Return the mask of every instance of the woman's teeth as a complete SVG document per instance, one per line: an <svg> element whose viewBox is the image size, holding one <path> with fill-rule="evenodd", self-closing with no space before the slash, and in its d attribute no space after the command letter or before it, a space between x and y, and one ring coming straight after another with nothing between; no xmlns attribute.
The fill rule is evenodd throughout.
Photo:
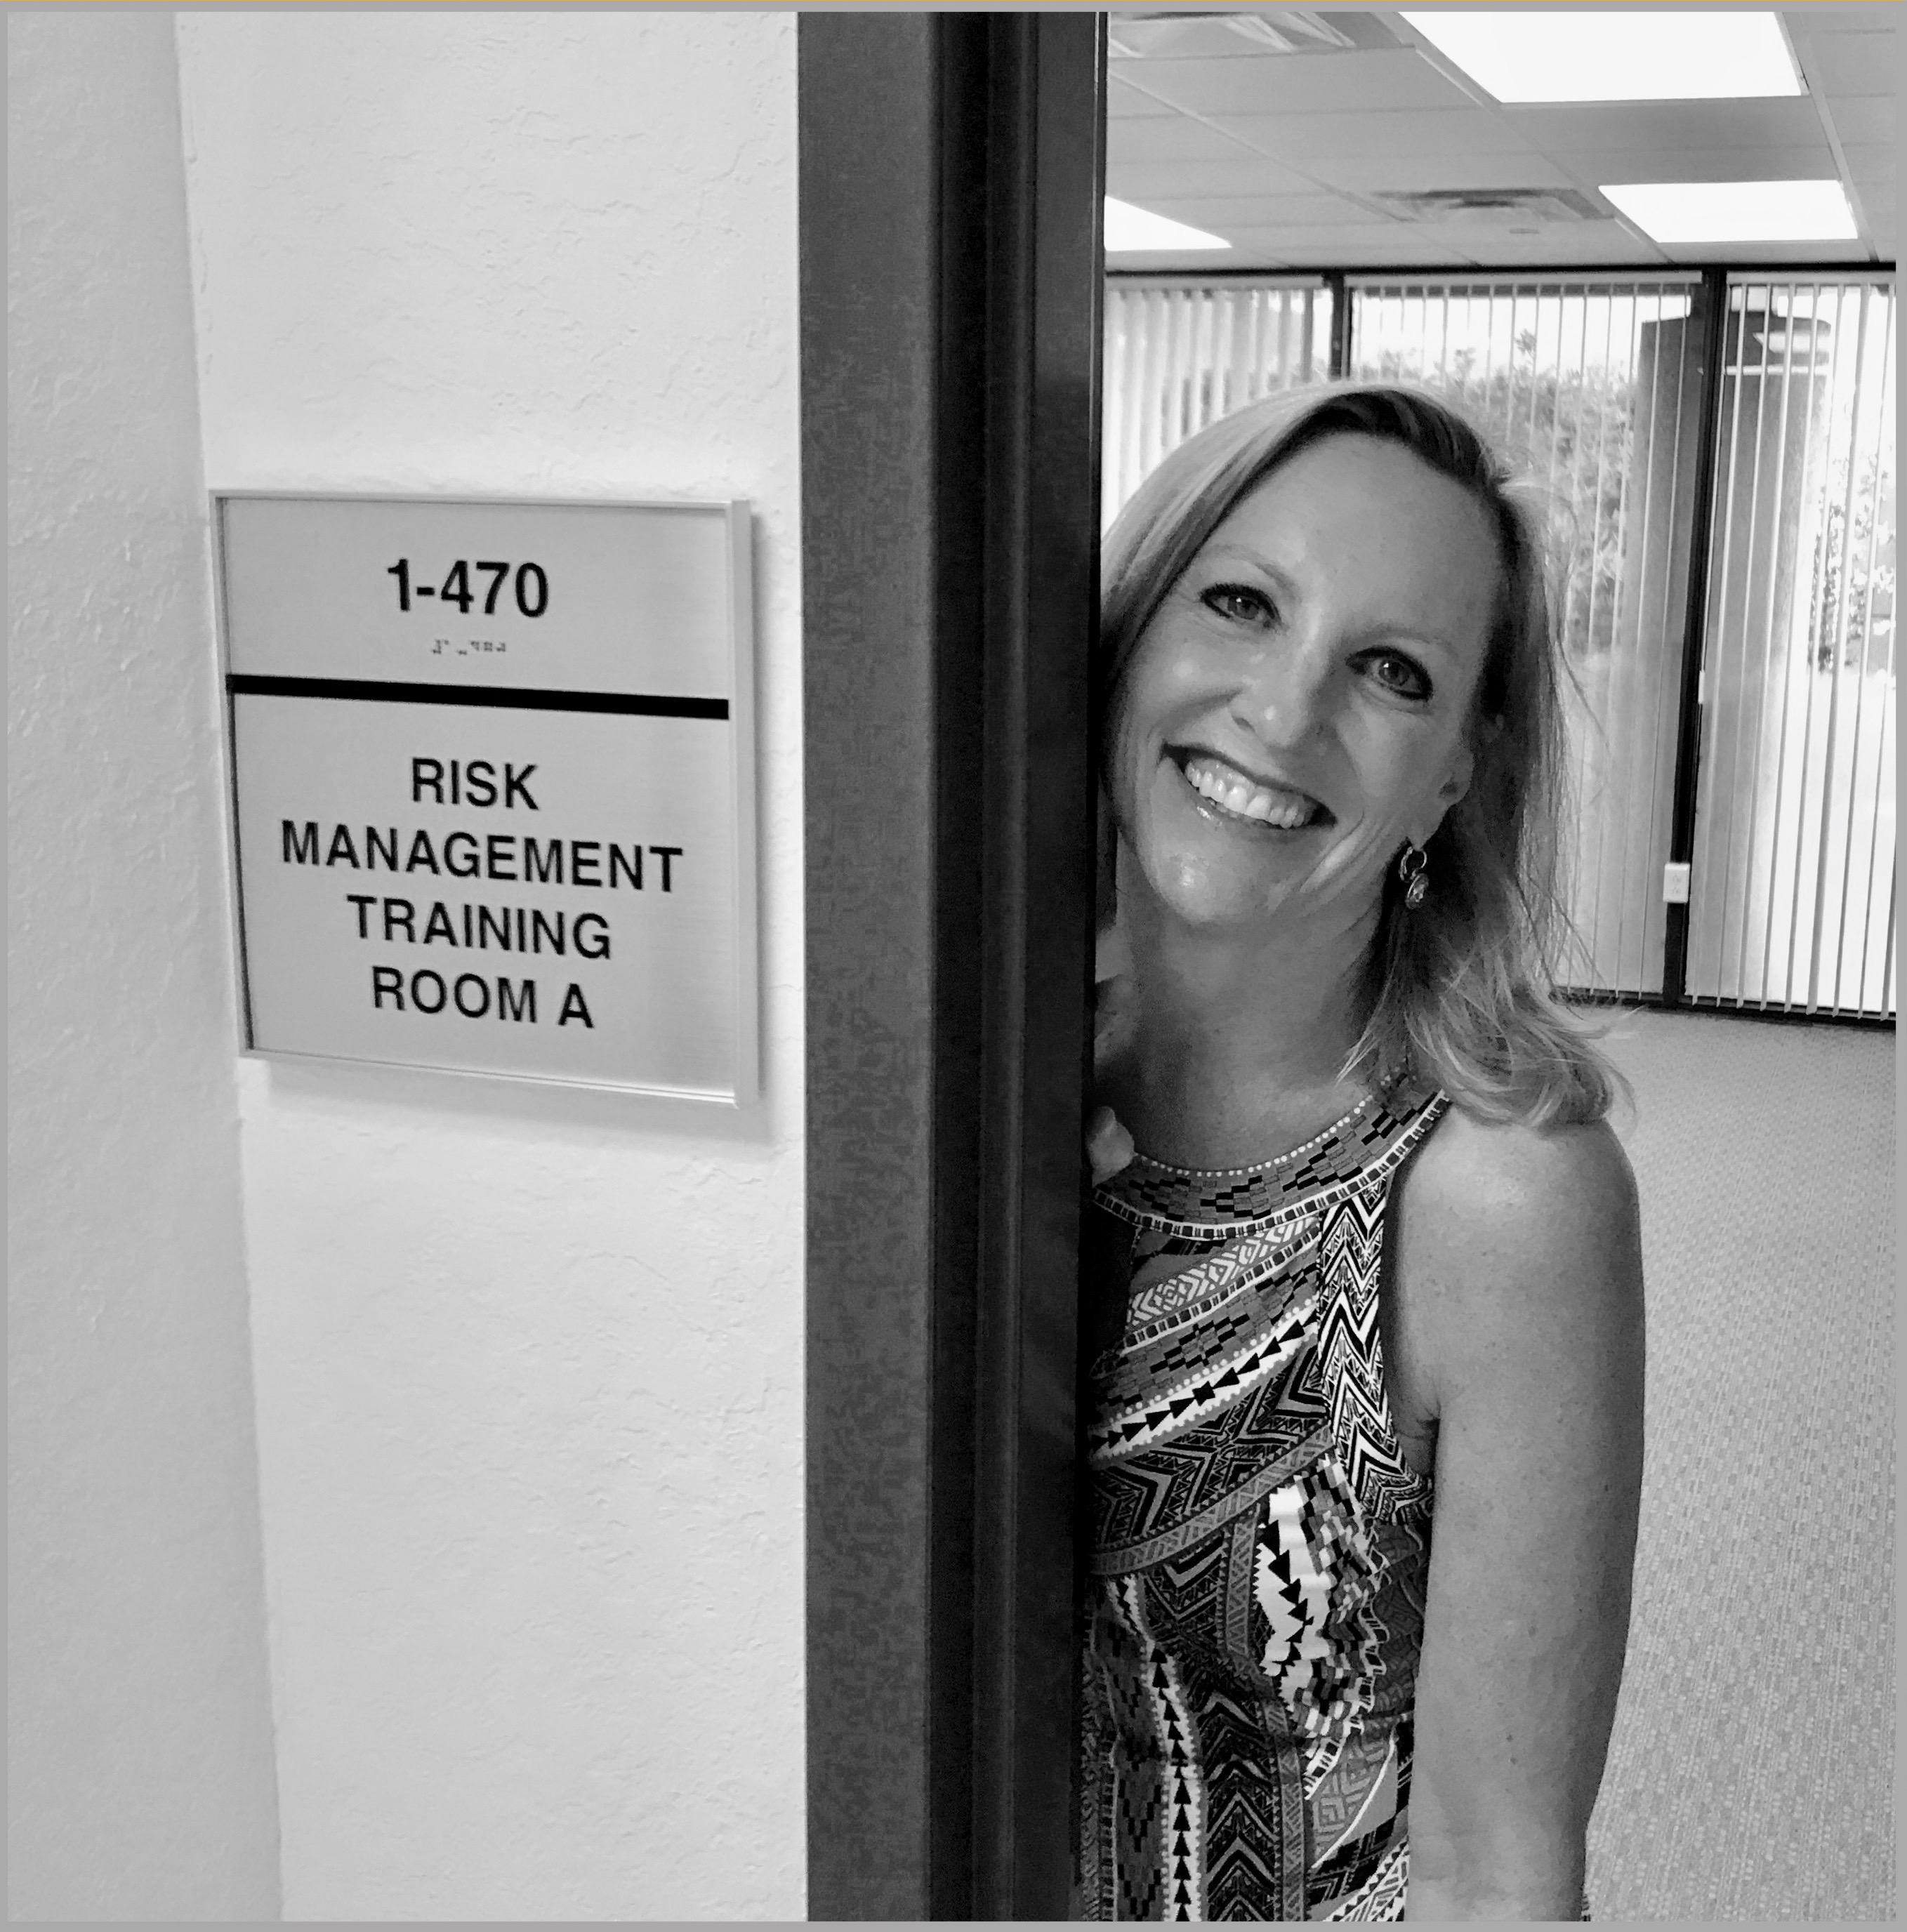
<svg viewBox="0 0 1907 1932"><path fill-rule="evenodd" d="M1204 797L1230 813L1281 830L1296 830L1309 823L1318 811L1316 803L1303 794L1283 788L1256 786L1216 760L1195 755L1187 759L1182 769L1188 783Z"/></svg>

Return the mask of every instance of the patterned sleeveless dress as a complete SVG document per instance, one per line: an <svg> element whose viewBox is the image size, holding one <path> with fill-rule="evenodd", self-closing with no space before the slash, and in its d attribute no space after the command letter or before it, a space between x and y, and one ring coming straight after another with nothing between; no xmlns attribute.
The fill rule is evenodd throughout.
<svg viewBox="0 0 1907 1932"><path fill-rule="evenodd" d="M1220 1172L1176 1169L1141 1156L1094 1192L1098 1238L1129 1246L1134 1280L1122 1338L1093 1365L1089 1449L1095 1538L1086 1616L1078 1909L1086 1919L1398 1919L1405 1904L1413 1699L1429 1556L1432 1485L1402 1460L1384 1389L1377 1303L1386 1203L1398 1170L1447 1108L1443 1094L1400 1082L1307 1144L1260 1168Z"/></svg>

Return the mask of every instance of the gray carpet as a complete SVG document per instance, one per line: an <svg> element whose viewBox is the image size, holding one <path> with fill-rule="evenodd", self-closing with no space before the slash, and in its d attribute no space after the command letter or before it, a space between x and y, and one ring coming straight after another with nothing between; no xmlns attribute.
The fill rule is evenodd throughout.
<svg viewBox="0 0 1907 1932"><path fill-rule="evenodd" d="M1598 1919L1888 1921L1894 1916L1893 1584L1894 1042L1890 1033L1645 1012L1615 1016L1605 1045L1635 1085L1635 1112L1614 1121L1636 1170L1641 1199L1648 1306L1647 1448L1634 1610L1623 1696L1590 1844L1590 1896Z"/></svg>

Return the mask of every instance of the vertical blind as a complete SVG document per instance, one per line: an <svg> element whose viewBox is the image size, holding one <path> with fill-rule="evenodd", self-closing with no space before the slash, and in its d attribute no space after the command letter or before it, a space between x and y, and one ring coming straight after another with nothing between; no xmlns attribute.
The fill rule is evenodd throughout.
<svg viewBox="0 0 1907 1932"><path fill-rule="evenodd" d="M1639 992L1661 985L1666 922L1662 886L1669 847L1698 411L1699 278L1685 277L1635 281L1388 280L1352 285L1352 374L1365 380L1409 381L1448 396L1528 474L1560 538L1557 611L1568 675L1564 685L1572 806L1563 843L1564 884L1580 950L1559 964L1571 983L1596 990Z"/></svg>
<svg viewBox="0 0 1907 1932"><path fill-rule="evenodd" d="M1704 696L1686 986L1693 998L1809 1012L1893 1012L1895 292L1879 279L1731 278L1725 324L1703 676Z"/></svg>
<svg viewBox="0 0 1907 1932"><path fill-rule="evenodd" d="M1149 471L1173 447L1206 424L1253 401L1296 383L1323 379L1328 371L1331 324L1331 291L1317 280L1237 279L1206 284L1120 279L1106 291L1104 326L1102 507L1107 523Z"/></svg>
<svg viewBox="0 0 1907 1932"><path fill-rule="evenodd" d="M1350 374L1410 382L1445 394L1512 454L1557 528L1572 810L1565 837L1566 890L1581 945L1563 976L1587 991L1650 994L1661 991L1690 562L1698 540L1707 544L1708 591L1685 992L1728 1005L1878 1016L1893 1013L1893 290L1884 278L1730 278L1716 446L1701 448L1706 290L1698 274L1648 278L1347 277ZM1314 278L1120 280L1109 286L1106 308L1104 500L1108 519L1167 452L1209 422L1261 396L1327 375L1333 292ZM1715 465L1710 528L1694 530L1696 485L1705 456Z"/></svg>

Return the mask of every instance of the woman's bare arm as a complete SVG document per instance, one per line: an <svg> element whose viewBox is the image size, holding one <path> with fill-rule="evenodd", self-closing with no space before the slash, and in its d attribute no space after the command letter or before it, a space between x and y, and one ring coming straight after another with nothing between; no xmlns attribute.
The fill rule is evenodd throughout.
<svg viewBox="0 0 1907 1932"><path fill-rule="evenodd" d="M1606 1126L1549 1130L1490 1127L1455 1114L1431 1139L1400 1190L1395 1232L1398 1334L1416 1384L1437 1418L1435 1513L1411 1792L1409 1916L1419 1919L1573 1919L1581 1896L1586 1828L1600 1782L1625 1652L1641 1460L1644 1334L1639 1237L1634 1183L1624 1154Z"/></svg>

